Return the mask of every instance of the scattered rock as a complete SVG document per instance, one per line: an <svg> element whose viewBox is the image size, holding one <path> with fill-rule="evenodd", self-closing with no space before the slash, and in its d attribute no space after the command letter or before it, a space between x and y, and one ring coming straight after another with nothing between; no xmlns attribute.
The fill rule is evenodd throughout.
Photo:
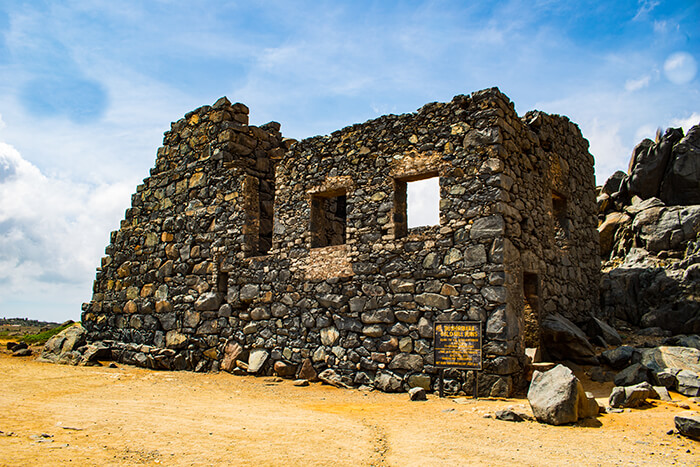
<svg viewBox="0 0 700 467"><path fill-rule="evenodd" d="M293 382L293 384L294 386L299 387L306 387L310 384L308 380L304 379L298 379Z"/></svg>
<svg viewBox="0 0 700 467"><path fill-rule="evenodd" d="M617 386L613 388L609 400L610 407L617 408L634 408L639 406L645 404L647 399L659 399L659 396L651 385L647 382L643 382L633 386L623 387Z"/></svg>
<svg viewBox="0 0 700 467"><path fill-rule="evenodd" d="M24 342L18 342L20 343L14 342L9 342L6 344L7 350L8 350L12 352L28 348L28 345Z"/></svg>
<svg viewBox="0 0 700 467"><path fill-rule="evenodd" d="M427 399L426 390L421 387L412 387L408 392L410 401L426 401Z"/></svg>
<svg viewBox="0 0 700 467"><path fill-rule="evenodd" d="M225 371L230 372L235 368L235 363L241 355L243 351L242 347L236 341L230 340L226 343L224 348L224 352L220 368Z"/></svg>
<svg viewBox="0 0 700 467"><path fill-rule="evenodd" d="M247 372L255 374L259 372L269 357L269 353L263 349L256 349L251 351L249 356L247 368Z"/></svg>
<svg viewBox="0 0 700 467"><path fill-rule="evenodd" d="M334 370L329 368L321 372L318 377L322 382L338 388L349 388L349 386L343 382L341 376L337 374Z"/></svg>
<svg viewBox="0 0 700 467"><path fill-rule="evenodd" d="M298 372L296 376L299 379L305 379L309 381L317 381L317 374L310 359L306 358L302 363L301 367Z"/></svg>
<svg viewBox="0 0 700 467"><path fill-rule="evenodd" d="M581 384L570 369L562 365L558 365L552 369L543 373L538 371L534 372L527 396L535 418L540 422L556 425L576 422L580 417L580 410L588 412L589 402Z"/></svg>
<svg viewBox="0 0 700 467"><path fill-rule="evenodd" d="M275 361L273 368L275 373L279 376L283 378L291 378L295 376L296 372L296 366L292 363L281 361Z"/></svg>
<svg viewBox="0 0 700 467"><path fill-rule="evenodd" d="M504 421L519 422L523 421L523 417L519 414L515 412L511 409L504 409L502 410L496 411L495 416L496 419Z"/></svg>
<svg viewBox="0 0 700 467"><path fill-rule="evenodd" d="M696 412L683 412L674 417L675 428L682 435L693 439L700 440L700 414Z"/></svg>
<svg viewBox="0 0 700 467"><path fill-rule="evenodd" d="M378 374L375 378L373 383L374 387L384 392L400 392L402 389L402 380L397 376L393 373L387 372L385 371Z"/></svg>
<svg viewBox="0 0 700 467"><path fill-rule="evenodd" d="M24 349L14 350L12 354L13 357L24 357L31 356L33 352L32 351L31 349L27 348L22 348Z"/></svg>
<svg viewBox="0 0 700 467"><path fill-rule="evenodd" d="M700 396L700 376L698 373L683 369L676 374L677 384L677 391L682 394L691 397Z"/></svg>

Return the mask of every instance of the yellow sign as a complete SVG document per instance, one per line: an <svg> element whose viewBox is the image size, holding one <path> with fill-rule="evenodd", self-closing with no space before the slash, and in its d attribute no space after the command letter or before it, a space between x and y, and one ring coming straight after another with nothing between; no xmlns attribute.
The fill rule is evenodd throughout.
<svg viewBox="0 0 700 467"><path fill-rule="evenodd" d="M472 370L482 370L482 339L480 322L437 322L434 327L434 356L435 366L445 368L456 368Z"/></svg>

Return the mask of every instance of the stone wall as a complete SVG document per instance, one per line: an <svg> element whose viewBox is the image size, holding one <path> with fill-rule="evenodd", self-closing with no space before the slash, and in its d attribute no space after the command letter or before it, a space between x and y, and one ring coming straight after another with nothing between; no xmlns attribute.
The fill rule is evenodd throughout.
<svg viewBox="0 0 700 467"><path fill-rule="evenodd" d="M119 353L122 360L159 368L230 371L237 365L251 372L270 374L273 368L292 374L302 368L308 375L331 368L347 386L370 385L389 391L436 384L432 347L432 323L448 320L476 320L484 323L484 371L479 384L481 395L508 396L524 385L524 345L538 343L537 331L542 314L557 311L575 320L595 312L598 282L596 221L592 158L577 127L562 117L532 112L520 120L508 99L495 88L453 98L452 102L428 104L414 114L390 115L296 143L282 139L277 123L248 127L246 106L222 100L187 115L167 133L151 176L138 189L119 232L114 232L96 279L92 301L84 306L83 322L93 340L112 340L130 345ZM412 181L438 176L440 188L440 225L407 228L406 191ZM471 391L473 380L461 371L446 371L448 392Z"/></svg>

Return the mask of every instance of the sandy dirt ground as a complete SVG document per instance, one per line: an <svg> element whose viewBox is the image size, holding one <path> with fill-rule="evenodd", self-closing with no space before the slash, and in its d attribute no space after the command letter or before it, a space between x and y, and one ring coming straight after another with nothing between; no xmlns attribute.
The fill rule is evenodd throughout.
<svg viewBox="0 0 700 467"><path fill-rule="evenodd" d="M0 466L50 465L305 465L383 465L399 466L428 465L473 466L484 465L700 465L699 443L667 432L673 428L673 415L683 410L672 403L656 402L648 408L603 415L574 426L553 427L530 421L514 423L484 417L509 406L520 412L531 413L526 399L492 400L429 397L427 402L410 402L407 395L337 389L314 382L308 387L294 387L291 381L269 378L183 372L158 372L121 365L117 368L99 367L70 367L36 362L31 358L16 358L0 351ZM604 402L612 386L585 381L584 385ZM697 411L697 403L672 394Z"/></svg>

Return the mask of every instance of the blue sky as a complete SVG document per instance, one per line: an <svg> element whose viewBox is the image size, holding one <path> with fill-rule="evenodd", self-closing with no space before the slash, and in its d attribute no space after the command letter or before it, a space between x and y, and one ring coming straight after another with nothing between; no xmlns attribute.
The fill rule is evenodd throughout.
<svg viewBox="0 0 700 467"><path fill-rule="evenodd" d="M684 126L700 123L700 4L696 1L661 1L571 2L547 1L466 2L448 1L258 2L104 1L3 1L0 5L0 317L19 316L59 321L79 318L80 304L90 299L92 279L111 232L117 228L137 184L148 174L164 131L186 112L225 95L251 107L251 124L280 121L284 136L299 138L322 134L387 113L412 112L427 102L448 100L457 95L496 85L513 100L520 115L533 108L568 116L581 127L595 157L599 184L617 169L626 169L631 149L643 137L653 137L657 127Z"/></svg>

